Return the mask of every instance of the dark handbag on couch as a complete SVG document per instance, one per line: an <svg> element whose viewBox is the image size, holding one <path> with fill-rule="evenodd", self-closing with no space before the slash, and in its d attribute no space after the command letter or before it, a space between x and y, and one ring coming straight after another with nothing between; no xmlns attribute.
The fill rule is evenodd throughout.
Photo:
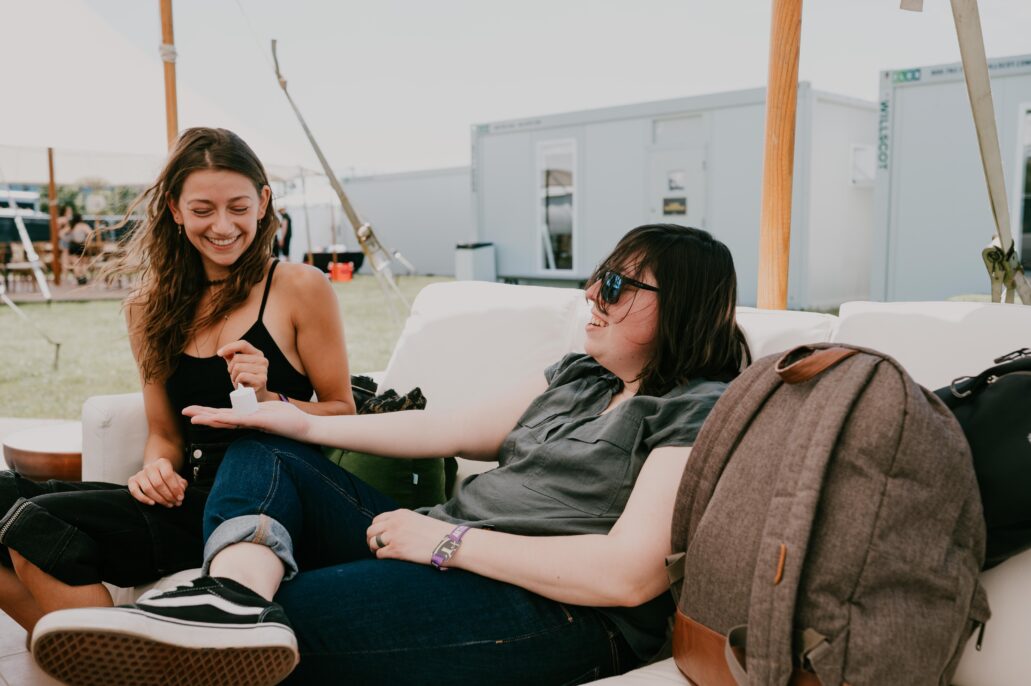
<svg viewBox="0 0 1031 686"><path fill-rule="evenodd" d="M934 392L953 412L964 430L972 452L987 528L985 569L990 568L1031 547L1031 421L1031 349L1024 348L994 360L996 365L975 376L958 378L950 385Z"/></svg>

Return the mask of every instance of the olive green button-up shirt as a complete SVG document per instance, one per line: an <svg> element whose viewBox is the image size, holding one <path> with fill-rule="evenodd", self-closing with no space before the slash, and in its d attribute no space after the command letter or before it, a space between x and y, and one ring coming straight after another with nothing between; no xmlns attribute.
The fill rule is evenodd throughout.
<svg viewBox="0 0 1031 686"><path fill-rule="evenodd" d="M549 388L533 401L500 447L498 468L466 478L457 496L438 506L419 510L432 517L454 523L524 535L607 534L621 514L644 462L655 448L670 446L692 446L702 423L728 384L697 378L659 397L637 396L627 399L606 413L613 394L621 390L621 382L592 358L583 354L570 354L544 371ZM662 645L667 623L674 606L668 592L636 608L599 608L605 617L614 623L640 658L649 659ZM670 522L655 524L669 528Z"/></svg>
<svg viewBox="0 0 1031 686"><path fill-rule="evenodd" d="M638 396L627 399L608 412L604 412L622 383L592 358L583 354L570 354L544 371L550 387L533 401L501 446L496 469L466 478L455 498L422 512L437 519L525 535L606 534L623 511L638 474L651 451L662 446L691 446L705 418L727 384L698 378L660 397Z"/></svg>

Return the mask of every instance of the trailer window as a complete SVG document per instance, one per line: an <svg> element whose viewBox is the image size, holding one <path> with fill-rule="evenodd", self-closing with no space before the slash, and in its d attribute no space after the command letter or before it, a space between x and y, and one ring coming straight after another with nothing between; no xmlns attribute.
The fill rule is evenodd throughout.
<svg viewBox="0 0 1031 686"><path fill-rule="evenodd" d="M573 246L575 222L575 140L542 142L538 145L539 233L540 259L538 263L543 270L573 270Z"/></svg>

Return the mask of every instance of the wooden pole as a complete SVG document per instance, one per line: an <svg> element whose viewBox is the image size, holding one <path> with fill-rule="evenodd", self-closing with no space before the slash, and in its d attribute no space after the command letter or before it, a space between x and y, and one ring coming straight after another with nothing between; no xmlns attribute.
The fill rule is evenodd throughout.
<svg viewBox="0 0 1031 686"><path fill-rule="evenodd" d="M164 63L164 77L166 108L166 126L168 145L170 151L174 145L178 135L177 104L175 62L176 58L174 43L172 13L172 0L160 0L160 9L162 29L162 35L161 56Z"/></svg>
<svg viewBox="0 0 1031 686"><path fill-rule="evenodd" d="M787 302L792 191L802 0L773 0L769 65L769 78L766 107L765 141L761 210L757 305L761 309L786 309Z"/></svg>
<svg viewBox="0 0 1031 686"><path fill-rule="evenodd" d="M54 277L55 286L60 285L62 273L61 256L59 245L57 195L54 171L53 148L47 147L49 178L48 198L50 221L50 230L52 257L52 262L51 266Z"/></svg>

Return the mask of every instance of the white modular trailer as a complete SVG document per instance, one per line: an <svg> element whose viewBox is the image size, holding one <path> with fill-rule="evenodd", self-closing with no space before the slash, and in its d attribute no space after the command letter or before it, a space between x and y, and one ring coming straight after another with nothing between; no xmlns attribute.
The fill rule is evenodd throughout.
<svg viewBox="0 0 1031 686"><path fill-rule="evenodd" d="M472 130L472 198L477 240L495 243L499 278L533 282L583 281L629 228L648 222L671 222L706 228L731 248L737 268L740 304L756 303L765 97L764 88L476 125ZM868 297L873 206L873 175L877 111L876 104L814 90L804 81L799 87L788 305L793 308L824 308Z"/></svg>
<svg viewBox="0 0 1031 686"><path fill-rule="evenodd" d="M343 179L344 190L362 219L370 224L385 247L392 252L397 251L414 266L417 274L454 275L456 244L469 242L473 235L471 211L469 166L430 170L356 177ZM317 248L332 244L334 228L337 242L356 252L359 248L351 226L343 212L336 195L324 178L309 179L307 193L296 191L276 204L287 207L293 222L291 258L299 262L307 250L304 204L307 198L307 217L311 224L311 242ZM371 267L364 263L361 272L371 274Z"/></svg>
<svg viewBox="0 0 1031 686"><path fill-rule="evenodd" d="M990 282L980 254L994 236L994 221L988 197L961 63L881 72L871 293L874 298L885 300L927 300L990 291ZM1016 250L1023 250L1025 265L1031 261L1031 55L988 60L990 76Z"/></svg>

